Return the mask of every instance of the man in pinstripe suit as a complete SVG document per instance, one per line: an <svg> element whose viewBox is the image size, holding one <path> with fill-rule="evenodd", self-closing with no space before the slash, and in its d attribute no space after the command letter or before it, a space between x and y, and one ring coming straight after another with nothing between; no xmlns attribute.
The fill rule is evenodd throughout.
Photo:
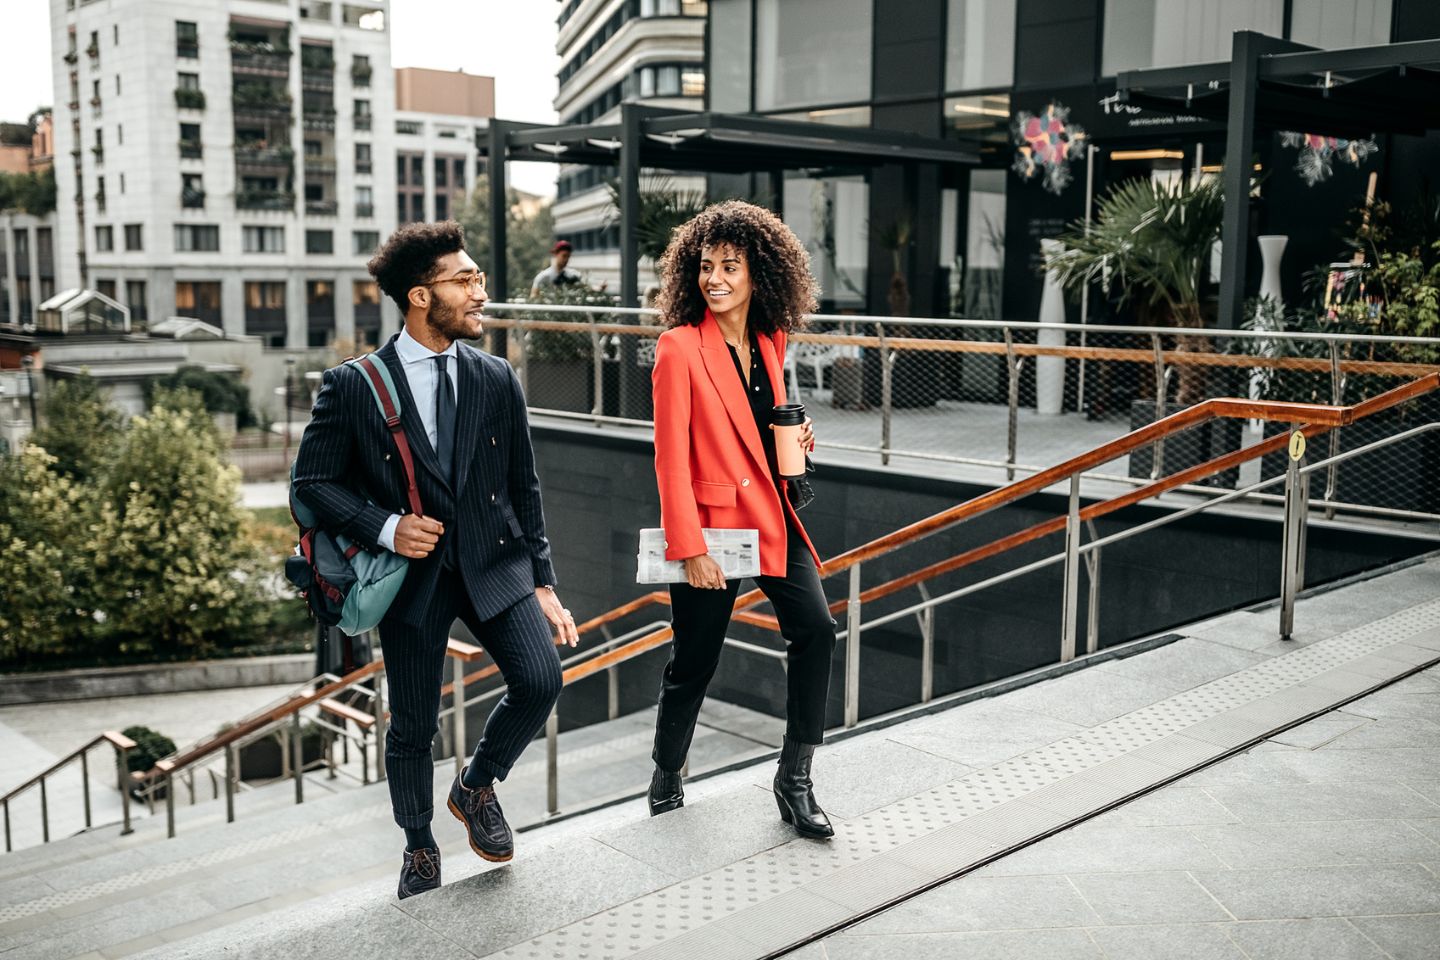
<svg viewBox="0 0 1440 960"><path fill-rule="evenodd" d="M509 861L514 841L493 790L549 716L563 682L552 630L573 647L578 641L574 621L553 592L554 577L522 392L510 365L460 342L480 336L486 294L483 275L466 252L459 223L406 225L391 236L367 267L405 315L405 329L375 353L389 368L403 409L401 423L414 456L416 483L425 516L408 513L404 469L394 440L360 371L344 364L327 371L296 458L295 491L329 529L374 550L388 549L412 559L403 587L379 627L389 685L391 718L385 750L393 812L407 839L398 892L401 899L440 886L440 854L430 829L434 770L431 747L437 727L446 646L451 625L459 616L494 660L507 684L468 765L451 787L446 806L465 825L472 850L489 861Z"/></svg>

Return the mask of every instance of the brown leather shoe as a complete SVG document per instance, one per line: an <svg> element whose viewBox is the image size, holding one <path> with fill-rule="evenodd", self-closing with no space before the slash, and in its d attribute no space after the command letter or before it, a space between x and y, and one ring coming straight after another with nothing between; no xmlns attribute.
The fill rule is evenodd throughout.
<svg viewBox="0 0 1440 960"><path fill-rule="evenodd" d="M408 850L404 851L402 869L399 880L397 895L402 900L420 893L439 888L441 884L441 871L440 854L438 849L420 848L413 851Z"/></svg>
<svg viewBox="0 0 1440 960"><path fill-rule="evenodd" d="M504 816L492 785L472 790L464 786L461 778L457 776L450 790L447 805L452 814L466 826L470 847L482 859L493 862L507 862L513 858L513 836Z"/></svg>

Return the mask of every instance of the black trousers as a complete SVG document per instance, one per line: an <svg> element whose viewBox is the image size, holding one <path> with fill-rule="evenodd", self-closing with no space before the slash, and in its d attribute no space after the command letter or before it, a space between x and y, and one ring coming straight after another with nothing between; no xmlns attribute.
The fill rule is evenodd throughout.
<svg viewBox="0 0 1440 960"><path fill-rule="evenodd" d="M444 569L425 617L417 628L386 620L379 627L388 682L391 717L385 747L387 774L395 821L403 828L420 828L432 821L434 769L431 746L437 730L449 630L457 617L463 621L500 670L508 689L488 718L473 762L501 781L544 724L562 689L561 667L551 628L532 593L488 621L478 621L457 572Z"/></svg>
<svg viewBox="0 0 1440 960"><path fill-rule="evenodd" d="M802 538L792 529L788 530L786 575L782 578L761 576L755 582L772 604L787 646L787 736L801 743L819 744L823 738L836 624L830 614L813 559ZM670 584L674 636L671 657L662 677L653 758L659 768L676 773L683 767L706 690L716 670L741 580L728 580L725 589L698 589L686 583Z"/></svg>

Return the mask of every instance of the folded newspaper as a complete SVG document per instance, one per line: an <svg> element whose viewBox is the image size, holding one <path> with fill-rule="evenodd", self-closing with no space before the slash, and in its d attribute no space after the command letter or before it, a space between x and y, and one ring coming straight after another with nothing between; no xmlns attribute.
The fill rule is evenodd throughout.
<svg viewBox="0 0 1440 960"><path fill-rule="evenodd" d="M758 529L721 529L703 528L702 533L710 556L720 565L722 572L727 579L759 576L760 567ZM684 561L665 559L666 543L663 528L645 528L640 531L639 551L636 582L643 584L685 582Z"/></svg>

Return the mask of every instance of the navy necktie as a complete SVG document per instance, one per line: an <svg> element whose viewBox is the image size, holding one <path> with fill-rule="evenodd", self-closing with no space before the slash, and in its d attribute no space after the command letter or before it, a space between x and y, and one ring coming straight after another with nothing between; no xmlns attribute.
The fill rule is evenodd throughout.
<svg viewBox="0 0 1440 960"><path fill-rule="evenodd" d="M435 358L437 366L436 409L437 444L436 451L443 474L454 483L453 458L456 428L456 402L453 385L450 379L446 368L448 357L442 354Z"/></svg>

